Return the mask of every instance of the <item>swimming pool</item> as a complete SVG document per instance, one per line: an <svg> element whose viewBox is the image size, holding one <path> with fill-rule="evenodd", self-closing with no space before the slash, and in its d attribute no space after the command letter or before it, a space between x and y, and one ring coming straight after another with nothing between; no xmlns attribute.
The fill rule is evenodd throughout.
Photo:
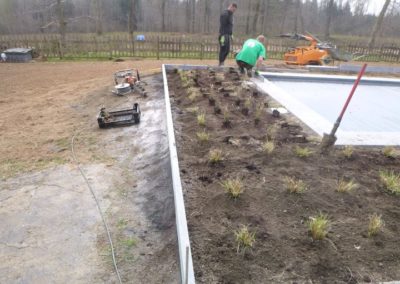
<svg viewBox="0 0 400 284"><path fill-rule="evenodd" d="M258 86L300 119L321 136L325 133L329 133L343 106L355 80L354 76L344 76L286 73L262 73L265 79L263 83L255 79L255 82ZM400 80L387 78L373 78L363 78L354 95L344 116L336 135L338 139L336 144L343 145L400 145Z"/></svg>

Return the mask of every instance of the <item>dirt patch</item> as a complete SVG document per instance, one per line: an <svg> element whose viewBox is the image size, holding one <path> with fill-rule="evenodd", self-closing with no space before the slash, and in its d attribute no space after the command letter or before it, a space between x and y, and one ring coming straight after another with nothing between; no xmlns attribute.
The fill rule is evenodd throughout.
<svg viewBox="0 0 400 284"><path fill-rule="evenodd" d="M172 187L170 180L168 147L165 122L165 109L161 75L143 78L148 96L144 98L135 93L120 97L111 94L112 82L112 72L136 64L131 61L128 66L98 63L38 64L10 65L9 73L5 72L4 76L10 79L16 76L16 70L28 69L39 82L35 83L29 77L19 96L6 93L0 95L7 101L0 105L5 114L0 122L6 136L1 135L1 163L0 218L5 221L0 224L0 254L6 261L0 267L2 283L24 282L43 283L47 282L66 283L116 283L107 237L93 198L71 157L71 138L75 135L75 153L93 189L96 193L111 232L116 254L116 258L123 282L154 283L177 283L179 278ZM96 116L102 104L110 110L131 107L134 102L139 102L143 114L140 124L128 127L100 130L97 125ZM63 85L64 94L49 88L43 75L53 79L52 83ZM93 71L100 76L85 89L85 78ZM30 122L23 118L28 115L45 115L41 118ZM3 90L14 90L8 80ZM52 97L58 102L53 105L46 101ZM25 112L18 113L19 106L26 106ZM148 66L159 66L160 62L155 61ZM45 85L48 89L40 90ZM8 65L2 63L0 68Z"/></svg>
<svg viewBox="0 0 400 284"><path fill-rule="evenodd" d="M400 163L398 158L391 159L384 156L381 149L365 148L355 148L351 158L346 158L341 148L336 148L327 156L318 155L318 146L309 140L302 126L282 116L274 117L266 108L274 103L268 96L259 93L233 70L221 73L210 70L182 72L174 70L168 76L178 148L178 153L186 205L196 279L200 283L311 283L341 283L376 282L400 279L400 248L398 244L400 208L400 197L387 193L380 179L380 170L392 170L396 173L400 173ZM314 242L308 231L308 222L320 213L326 214L330 222L327 238ZM238 253L234 233L244 225L256 234L253 248ZM238 178L243 182L244 192L234 200L225 193L222 184L225 180ZM385 223L383 230L373 237L368 237L369 217L374 213L381 215ZM286 189L286 177L302 180L307 188L303 193L293 194ZM336 192L339 179L352 180L358 184L358 188L346 193ZM217 165L210 163L208 156L212 149L222 150L223 161ZM296 152L300 148L307 148L312 152L308 157L300 158ZM271 154L267 154L266 141L274 141L275 147ZM206 119L205 126L199 126L197 114L204 114ZM198 133L209 134L209 141L199 142ZM224 124L228 116L230 125ZM216 106L223 111L217 113Z"/></svg>

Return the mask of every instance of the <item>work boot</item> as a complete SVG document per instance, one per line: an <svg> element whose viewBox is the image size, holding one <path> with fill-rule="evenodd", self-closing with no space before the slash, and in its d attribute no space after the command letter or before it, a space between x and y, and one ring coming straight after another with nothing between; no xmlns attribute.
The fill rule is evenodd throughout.
<svg viewBox="0 0 400 284"><path fill-rule="evenodd" d="M223 67L224 66L224 62L220 62L219 65L219 67Z"/></svg>
<svg viewBox="0 0 400 284"><path fill-rule="evenodd" d="M239 67L239 71L241 75L245 74L245 69L243 67Z"/></svg>
<svg viewBox="0 0 400 284"><path fill-rule="evenodd" d="M247 76L250 78L252 78L252 70L250 69L248 70L247 71Z"/></svg>

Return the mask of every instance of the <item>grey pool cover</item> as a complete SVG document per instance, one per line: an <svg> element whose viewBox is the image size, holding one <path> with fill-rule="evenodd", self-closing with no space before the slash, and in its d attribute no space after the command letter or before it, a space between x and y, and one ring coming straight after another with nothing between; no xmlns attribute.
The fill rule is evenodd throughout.
<svg viewBox="0 0 400 284"><path fill-rule="evenodd" d="M263 83L256 82L258 86L265 91L320 135L324 133L329 133L341 110L351 90L356 77L344 76L317 75L281 73L262 73L266 79ZM384 78L364 78L358 87L344 117L337 133L338 140L336 144L371 145L400 145L400 80Z"/></svg>

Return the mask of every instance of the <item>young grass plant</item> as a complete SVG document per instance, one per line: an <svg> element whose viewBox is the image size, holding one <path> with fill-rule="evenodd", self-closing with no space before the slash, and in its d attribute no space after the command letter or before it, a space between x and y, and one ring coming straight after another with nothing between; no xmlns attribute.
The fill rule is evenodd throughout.
<svg viewBox="0 0 400 284"><path fill-rule="evenodd" d="M257 126L259 122L260 122L263 109L263 106L261 105L257 107L255 113L255 117L254 121Z"/></svg>
<svg viewBox="0 0 400 284"><path fill-rule="evenodd" d="M349 192L353 190L358 188L359 186L358 184L353 181L355 180L346 181L342 179L341 178L338 182L337 187L337 191L342 193Z"/></svg>
<svg viewBox="0 0 400 284"><path fill-rule="evenodd" d="M348 159L350 159L352 157L354 150L355 149L351 146L345 146L343 150L342 149L342 154Z"/></svg>
<svg viewBox="0 0 400 284"><path fill-rule="evenodd" d="M247 98L242 109L242 113L247 116L249 113L250 108L251 106L251 102L250 98Z"/></svg>
<svg viewBox="0 0 400 284"><path fill-rule="evenodd" d="M315 217L310 217L310 220L308 224L309 230L314 241L315 240L322 240L326 237L329 227L329 221L327 215L320 213L319 214L319 215Z"/></svg>
<svg viewBox="0 0 400 284"><path fill-rule="evenodd" d="M382 152L385 157L390 159L394 159L396 156L395 149L392 147L388 146L384 148Z"/></svg>
<svg viewBox="0 0 400 284"><path fill-rule="evenodd" d="M201 113L197 115L197 119L198 125L204 127L206 124L206 118L205 113Z"/></svg>
<svg viewBox="0 0 400 284"><path fill-rule="evenodd" d="M210 164L214 165L222 162L223 159L222 152L220 149L214 149L209 152L209 158L208 160Z"/></svg>
<svg viewBox="0 0 400 284"><path fill-rule="evenodd" d="M391 193L396 195L400 195L400 176L399 174L395 174L394 171L380 171L380 179L383 184L387 190Z"/></svg>
<svg viewBox="0 0 400 284"><path fill-rule="evenodd" d="M384 224L384 223L381 216L375 213L374 214L370 216L369 220L368 233L368 237L371 237L376 235L380 231L381 231Z"/></svg>
<svg viewBox="0 0 400 284"><path fill-rule="evenodd" d="M241 180L237 178L235 179L229 179L222 182L221 184L224 189L231 197L235 199L239 197L243 192L243 185Z"/></svg>
<svg viewBox="0 0 400 284"><path fill-rule="evenodd" d="M303 147L296 146L295 151L296 156L297 156L301 158L306 158L310 156L310 155L314 152L306 147L302 148Z"/></svg>
<svg viewBox="0 0 400 284"><path fill-rule="evenodd" d="M199 110L199 107L190 107L185 110L192 114L197 115Z"/></svg>
<svg viewBox="0 0 400 284"><path fill-rule="evenodd" d="M241 228L234 233L237 246L237 252L238 254L241 250L244 253L247 249L252 248L255 242L255 232L250 232L247 226L242 226Z"/></svg>
<svg viewBox="0 0 400 284"><path fill-rule="evenodd" d="M197 139L198 139L200 143L205 143L209 141L209 134L203 130L204 131L198 132L196 133Z"/></svg>
<svg viewBox="0 0 400 284"><path fill-rule="evenodd" d="M223 113L223 127L227 128L231 127L231 120L228 109L225 109Z"/></svg>
<svg viewBox="0 0 400 284"><path fill-rule="evenodd" d="M302 180L298 180L294 178L290 177L286 177L285 179L286 189L287 189L289 193L300 194L307 190L307 186L306 185Z"/></svg>
<svg viewBox="0 0 400 284"><path fill-rule="evenodd" d="M269 155L275 150L275 143L272 141L267 141L262 144L262 148L263 152Z"/></svg>
<svg viewBox="0 0 400 284"><path fill-rule="evenodd" d="M197 89L195 88L189 88L187 91L189 95L188 97L191 102L194 102L199 95L200 95Z"/></svg>

